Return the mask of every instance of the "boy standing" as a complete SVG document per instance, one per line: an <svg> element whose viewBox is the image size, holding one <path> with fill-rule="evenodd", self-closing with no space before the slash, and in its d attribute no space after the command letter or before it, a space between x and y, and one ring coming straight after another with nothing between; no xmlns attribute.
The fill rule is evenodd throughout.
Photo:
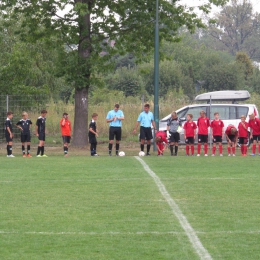
<svg viewBox="0 0 260 260"><path fill-rule="evenodd" d="M167 132L168 130L171 135L170 138L170 148L171 156L175 155L176 156L177 156L178 150L178 144L180 140L180 135L177 130L182 125L180 121L178 119L177 113L175 112L173 112L170 119L167 122ZM173 146L175 146L175 152L173 155Z"/></svg>
<svg viewBox="0 0 260 260"><path fill-rule="evenodd" d="M198 152L197 156L200 156L201 149L201 145L203 142L204 146L204 155L207 156L208 156L208 128L210 125L209 117L208 119L206 116L205 110L204 112L203 109L200 113L200 119L199 117L197 122L198 130Z"/></svg>
<svg viewBox="0 0 260 260"><path fill-rule="evenodd" d="M39 117L38 118L36 122L36 136L38 137L39 141L38 149L37 152L37 156L35 157L48 157L48 156L44 154L45 135L45 125L47 112L46 110L42 110L41 112L41 116Z"/></svg>
<svg viewBox="0 0 260 260"><path fill-rule="evenodd" d="M254 112L253 114L249 115L250 120L249 120L250 134L250 139L253 139L252 152L251 156L255 156L256 152L256 145L258 142L258 152L260 157L260 142L259 144L260 138L260 121L257 117L256 119Z"/></svg>
<svg viewBox="0 0 260 260"><path fill-rule="evenodd" d="M248 123L244 120L246 120L246 118L243 114L241 117L241 121L238 126L239 144L240 142L241 148L241 152L242 156L246 156L247 154L247 150L248 134Z"/></svg>
<svg viewBox="0 0 260 260"><path fill-rule="evenodd" d="M90 148L91 156L98 156L98 154L96 152L97 142L96 137L98 137L98 132L96 124L96 121L98 117L98 115L97 113L93 113L92 115L92 119L89 125L89 134L88 132L89 138Z"/></svg>
<svg viewBox="0 0 260 260"><path fill-rule="evenodd" d="M236 150L236 145L238 137L238 132L235 126L233 125L229 125L226 129L225 133L226 137L226 139L228 142L228 156L231 156L231 146L232 148L232 152L233 156L235 156Z"/></svg>
<svg viewBox="0 0 260 260"><path fill-rule="evenodd" d="M156 132L157 132L156 126L155 124L154 117L153 113L148 110L150 110L150 106L149 104L145 104L144 107L144 111L140 113L140 114L137 120L135 127L133 131L133 134L137 133L136 132L137 127L140 125L140 137L141 143L140 145L141 151L144 151L144 145L146 139L147 141L147 151L146 156L150 156L150 153L151 139L153 139L151 124L153 125L155 133Z"/></svg>
<svg viewBox="0 0 260 260"><path fill-rule="evenodd" d="M63 117L60 121L60 124L62 136L63 141L64 157L68 157L68 146L70 142L71 138L71 122L70 122L68 113L64 112L66 113L63 113Z"/></svg>
<svg viewBox="0 0 260 260"><path fill-rule="evenodd" d="M21 137L22 149L23 157L26 157L25 148L25 142L27 145L27 157L32 157L30 153L30 146L31 138L30 129L32 125L32 121L29 119L28 118L28 114L25 112L22 113L22 118L16 125L21 131Z"/></svg>
<svg viewBox="0 0 260 260"><path fill-rule="evenodd" d="M5 122L5 134L7 145L7 157L15 157L12 153L12 142L13 138L12 125L11 119L13 118L13 112L9 111L8 113L7 111L7 118Z"/></svg>
<svg viewBox="0 0 260 260"><path fill-rule="evenodd" d="M223 134L223 130L224 124L222 120L219 120L219 113L217 112L214 113L214 118L215 118L211 123L212 133L213 139L212 156L215 156L216 150L216 146L217 144L219 148L219 152L220 156L223 156L222 138Z"/></svg>
<svg viewBox="0 0 260 260"><path fill-rule="evenodd" d="M187 121L184 125L184 135L186 146L186 156L189 156L189 149L191 149L191 155L194 156L194 144L196 132L197 127L196 123L192 121L193 115L191 114L187 114Z"/></svg>
<svg viewBox="0 0 260 260"><path fill-rule="evenodd" d="M118 156L120 141L121 141L122 129L121 131L122 125L122 120L124 120L124 115L122 111L123 110L119 110L119 104L115 104L114 109L108 112L106 119L107 123L111 124L110 125L109 132L109 145L108 147L109 151L109 155L112 156L112 150L114 139L115 137L116 139L116 156Z"/></svg>
<svg viewBox="0 0 260 260"><path fill-rule="evenodd" d="M166 146L168 143L167 137L165 132L164 131L160 131L156 133L156 137L155 140L158 152L158 156L162 156Z"/></svg>

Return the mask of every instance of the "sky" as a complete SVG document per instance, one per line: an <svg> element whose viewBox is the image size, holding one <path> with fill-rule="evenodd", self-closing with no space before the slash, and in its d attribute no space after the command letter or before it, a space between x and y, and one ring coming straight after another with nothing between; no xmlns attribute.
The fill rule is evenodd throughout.
<svg viewBox="0 0 260 260"><path fill-rule="evenodd" d="M208 1L204 0L182 0L178 3L184 3L188 6L197 6L202 4ZM253 3L254 11L260 13L260 0L251 0L252 5ZM218 12L219 9L216 6L213 10L213 12ZM244 0L240 0L242 1Z"/></svg>

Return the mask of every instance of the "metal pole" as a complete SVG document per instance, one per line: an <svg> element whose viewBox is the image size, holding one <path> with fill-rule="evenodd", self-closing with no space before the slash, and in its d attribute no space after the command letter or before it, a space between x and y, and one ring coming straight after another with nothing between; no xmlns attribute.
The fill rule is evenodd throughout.
<svg viewBox="0 0 260 260"><path fill-rule="evenodd" d="M159 81L159 0L156 0L156 12L155 31L155 42L154 61L154 118L156 126L156 129L159 130L159 107L158 103ZM153 142L153 150L156 151L157 149L156 144L157 143ZM155 137L155 132L154 135Z"/></svg>
<svg viewBox="0 0 260 260"><path fill-rule="evenodd" d="M9 110L9 97L10 96L6 95L6 112L10 111Z"/></svg>
<svg viewBox="0 0 260 260"><path fill-rule="evenodd" d="M212 103L211 94L210 96L210 100L209 115L209 119L211 122L211 107ZM210 126L210 139L209 137L210 143L210 151L212 148L212 130Z"/></svg>

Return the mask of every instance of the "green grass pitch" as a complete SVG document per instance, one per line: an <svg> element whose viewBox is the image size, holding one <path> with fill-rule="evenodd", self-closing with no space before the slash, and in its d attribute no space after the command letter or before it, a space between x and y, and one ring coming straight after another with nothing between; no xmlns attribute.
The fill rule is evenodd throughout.
<svg viewBox="0 0 260 260"><path fill-rule="evenodd" d="M1 158L0 185L1 208L0 217L0 259L8 260L77 259L105 260L116 259L156 260L160 259L193 260L200 259L171 209L158 189L154 181L134 157L76 157L64 158L59 155L47 158ZM260 157L213 157L162 157L153 156L142 158L162 181L170 195L178 205L195 231L201 242L213 259L260 259L260 206L259 202L260 188Z"/></svg>

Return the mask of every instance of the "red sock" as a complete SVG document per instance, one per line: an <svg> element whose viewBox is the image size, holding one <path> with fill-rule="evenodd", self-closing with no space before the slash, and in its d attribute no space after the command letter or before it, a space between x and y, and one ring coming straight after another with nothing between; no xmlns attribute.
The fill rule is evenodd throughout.
<svg viewBox="0 0 260 260"><path fill-rule="evenodd" d="M194 145L191 146L191 152L193 156L194 154Z"/></svg>
<svg viewBox="0 0 260 260"><path fill-rule="evenodd" d="M244 146L241 146L241 153L243 156L244 152Z"/></svg>
<svg viewBox="0 0 260 260"><path fill-rule="evenodd" d="M231 154L231 149L232 148L228 147L228 154ZM232 149L233 151L233 148Z"/></svg>
<svg viewBox="0 0 260 260"><path fill-rule="evenodd" d="M223 146L221 145L219 145L219 153L222 154L223 152Z"/></svg>
<svg viewBox="0 0 260 260"><path fill-rule="evenodd" d="M255 154L256 152L256 147L255 143L252 147L252 153Z"/></svg>
<svg viewBox="0 0 260 260"><path fill-rule="evenodd" d="M212 154L215 155L216 149L216 147L212 147Z"/></svg>
<svg viewBox="0 0 260 260"><path fill-rule="evenodd" d="M206 144L204 144L204 154L207 154L208 152L208 145Z"/></svg>
<svg viewBox="0 0 260 260"><path fill-rule="evenodd" d="M235 154L236 152L236 148L234 147L232 147L232 153Z"/></svg>
<svg viewBox="0 0 260 260"><path fill-rule="evenodd" d="M200 154L201 150L201 144L198 144L198 154Z"/></svg>
<svg viewBox="0 0 260 260"><path fill-rule="evenodd" d="M244 153L246 156L247 152L247 146L244 146Z"/></svg>
<svg viewBox="0 0 260 260"><path fill-rule="evenodd" d="M189 155L189 145L186 145L186 154Z"/></svg>
<svg viewBox="0 0 260 260"><path fill-rule="evenodd" d="M258 149L259 155L260 153L260 145L259 143Z"/></svg>

